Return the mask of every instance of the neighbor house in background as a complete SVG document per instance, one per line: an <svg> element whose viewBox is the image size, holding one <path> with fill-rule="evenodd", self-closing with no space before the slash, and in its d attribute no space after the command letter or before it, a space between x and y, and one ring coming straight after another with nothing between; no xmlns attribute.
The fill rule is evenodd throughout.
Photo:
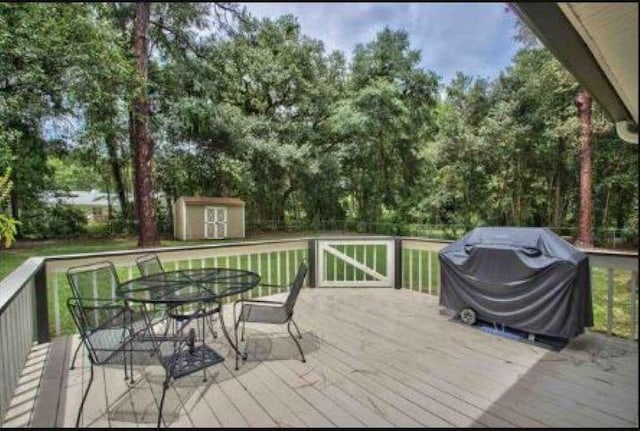
<svg viewBox="0 0 640 431"><path fill-rule="evenodd" d="M114 214L121 209L120 207L117 195L104 193L97 190L89 191L73 191L62 193L49 193L45 195L44 202L49 205L55 205L58 203L71 206L76 207L83 211L89 221L104 222L108 221L109 213L109 200Z"/></svg>
<svg viewBox="0 0 640 431"><path fill-rule="evenodd" d="M229 197L183 197L177 199L173 205L174 237L179 240L215 239L232 238L243 238L245 234L245 202L241 199Z"/></svg>

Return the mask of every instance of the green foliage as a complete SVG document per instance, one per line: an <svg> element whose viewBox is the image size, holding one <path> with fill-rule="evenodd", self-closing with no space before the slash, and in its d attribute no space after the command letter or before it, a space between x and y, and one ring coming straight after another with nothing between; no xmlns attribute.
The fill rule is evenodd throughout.
<svg viewBox="0 0 640 431"><path fill-rule="evenodd" d="M181 195L231 195L246 199L248 219L259 226L271 221L286 230L288 221L303 220L310 226L349 225L358 230L369 224L406 227L415 224L451 224L450 236L477 225L532 225L562 227L576 225L578 204L578 125L574 100L577 82L522 26L518 32L522 47L498 79L488 80L459 73L443 90L436 74L419 66L422 52L412 49L407 32L385 28L370 41L356 47L349 62L341 52L326 52L322 42L305 36L293 15L258 20L231 3L156 3L151 6L149 76L145 83L136 78L131 35L136 5L125 3L67 4L0 4L0 113L0 175L12 166L12 215L25 221L24 233L48 230L51 224L34 209L44 190L95 188L115 192L125 209L132 191L131 103L142 89L149 93L152 136L156 146L152 181L165 207ZM613 127L596 105L594 113L594 204L597 230L615 229L637 239L637 147L619 142ZM44 140L43 124L73 117L79 131L67 141ZM109 223L109 232L133 231L136 225L130 208ZM158 223L167 234L171 229L171 212L157 207Z"/></svg>
<svg viewBox="0 0 640 431"><path fill-rule="evenodd" d="M347 211L360 220L377 222L386 210L392 209L401 213L406 213L406 204L416 192L416 174L420 165L418 154L422 144L433 132L432 110L436 103L437 79L432 72L426 72L418 68L420 57L419 53L410 49L407 32L385 29L377 35L376 40L364 46L360 45L355 48L352 73L348 81L348 97L338 102L335 111L328 121L333 138L342 141L341 153L347 192L353 195Z"/></svg>
<svg viewBox="0 0 640 431"><path fill-rule="evenodd" d="M86 232L87 221L83 212L79 209L75 207L58 203L52 207L41 205L24 209L23 222L23 234L30 239L45 239L58 238L63 239L79 237Z"/></svg>
<svg viewBox="0 0 640 431"><path fill-rule="evenodd" d="M529 45L519 51L510 67L495 81L489 84L460 74L447 88L447 97L438 108L438 135L429 154L435 162L435 199L423 204L423 208L432 208L436 215L434 222L459 223L469 227L480 225L529 225L558 227L576 224L578 197L578 173L579 169L577 112L573 101L578 86L573 78L546 49ZM637 155L637 147L623 143L615 135L610 121L605 118L596 106L593 123L595 145L594 190L596 227L623 229L627 224L621 214L631 215L634 201L623 197L637 195Z"/></svg>
<svg viewBox="0 0 640 431"><path fill-rule="evenodd" d="M10 248L14 242L17 231L18 222L4 213L6 203L10 195L12 187L12 181L10 180L11 172L11 168L8 168L6 173L4 175L0 175L0 241L4 248Z"/></svg>
<svg viewBox="0 0 640 431"><path fill-rule="evenodd" d="M97 175L93 167L84 163L80 160L74 160L74 158L69 156L62 158L63 157L50 156L46 162L53 172L53 177L54 189L68 191L75 190L98 189L102 188L103 183Z"/></svg>

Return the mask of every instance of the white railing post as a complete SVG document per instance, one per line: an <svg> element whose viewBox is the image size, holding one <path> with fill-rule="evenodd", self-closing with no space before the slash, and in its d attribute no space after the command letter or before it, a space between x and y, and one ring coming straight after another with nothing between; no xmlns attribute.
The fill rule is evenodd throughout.
<svg viewBox="0 0 640 431"><path fill-rule="evenodd" d="M629 337L632 341L636 338L637 334L636 330L637 328L637 303L636 305L637 297L638 279L638 275L637 271L632 271L629 283L630 283L629 289L630 293L630 330Z"/></svg>
<svg viewBox="0 0 640 431"><path fill-rule="evenodd" d="M429 294L433 294L432 291L433 280L432 275L432 254L434 254L430 251L427 251L428 255L428 290Z"/></svg>
<svg viewBox="0 0 640 431"><path fill-rule="evenodd" d="M608 268L607 273L607 327L607 334L610 335L612 334L613 326L613 312L614 290L614 268Z"/></svg>
<svg viewBox="0 0 640 431"><path fill-rule="evenodd" d="M54 320L55 336L59 336L60 334L61 325L59 301L59 296L60 298L59 291L58 274L57 272L53 274L54 304Z"/></svg>
<svg viewBox="0 0 640 431"><path fill-rule="evenodd" d="M418 283L420 292L424 292L423 280L422 273L422 268L423 264L422 264L424 256L424 250L418 250L418 254L419 258L418 263Z"/></svg>

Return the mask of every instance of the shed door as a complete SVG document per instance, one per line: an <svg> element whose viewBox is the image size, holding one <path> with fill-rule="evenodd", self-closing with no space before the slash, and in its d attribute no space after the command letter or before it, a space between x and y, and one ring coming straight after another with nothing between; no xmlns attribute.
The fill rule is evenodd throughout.
<svg viewBox="0 0 640 431"><path fill-rule="evenodd" d="M219 239L227 237L227 225L228 221L227 212L227 208L223 207L205 207L205 237L208 239Z"/></svg>

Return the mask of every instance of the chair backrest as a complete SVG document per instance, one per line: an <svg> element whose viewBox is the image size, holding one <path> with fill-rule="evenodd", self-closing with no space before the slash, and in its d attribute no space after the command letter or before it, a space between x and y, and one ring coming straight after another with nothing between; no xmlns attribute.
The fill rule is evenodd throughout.
<svg viewBox="0 0 640 431"><path fill-rule="evenodd" d="M150 254L136 258L136 264L142 276L146 276L165 272L158 257L156 254Z"/></svg>
<svg viewBox="0 0 640 431"><path fill-rule="evenodd" d="M142 277L159 274L164 274L164 270L160 261L156 254L149 254L137 258L136 263ZM171 289L161 284L149 290L149 296L159 298L171 292ZM164 279L164 276L160 277Z"/></svg>
<svg viewBox="0 0 640 431"><path fill-rule="evenodd" d="M83 301L76 298L68 298L67 305L71 315L80 335L85 341L90 360L94 364L102 364L106 362L118 352L122 352L125 346L125 332L124 328L126 316L123 307L111 306L86 306Z"/></svg>
<svg viewBox="0 0 640 431"><path fill-rule="evenodd" d="M81 301L83 306L93 305L97 305L96 300L91 303L86 299L116 299L116 290L120 283L117 273L113 264L107 261L103 261L94 264L72 267L67 270L67 278L72 290L73 295Z"/></svg>
<svg viewBox="0 0 640 431"><path fill-rule="evenodd" d="M285 310L290 317L293 313L294 307L300 292L304 284L304 280L308 271L308 267L305 262L301 262L298 269L295 279L290 288L289 294L284 304Z"/></svg>

